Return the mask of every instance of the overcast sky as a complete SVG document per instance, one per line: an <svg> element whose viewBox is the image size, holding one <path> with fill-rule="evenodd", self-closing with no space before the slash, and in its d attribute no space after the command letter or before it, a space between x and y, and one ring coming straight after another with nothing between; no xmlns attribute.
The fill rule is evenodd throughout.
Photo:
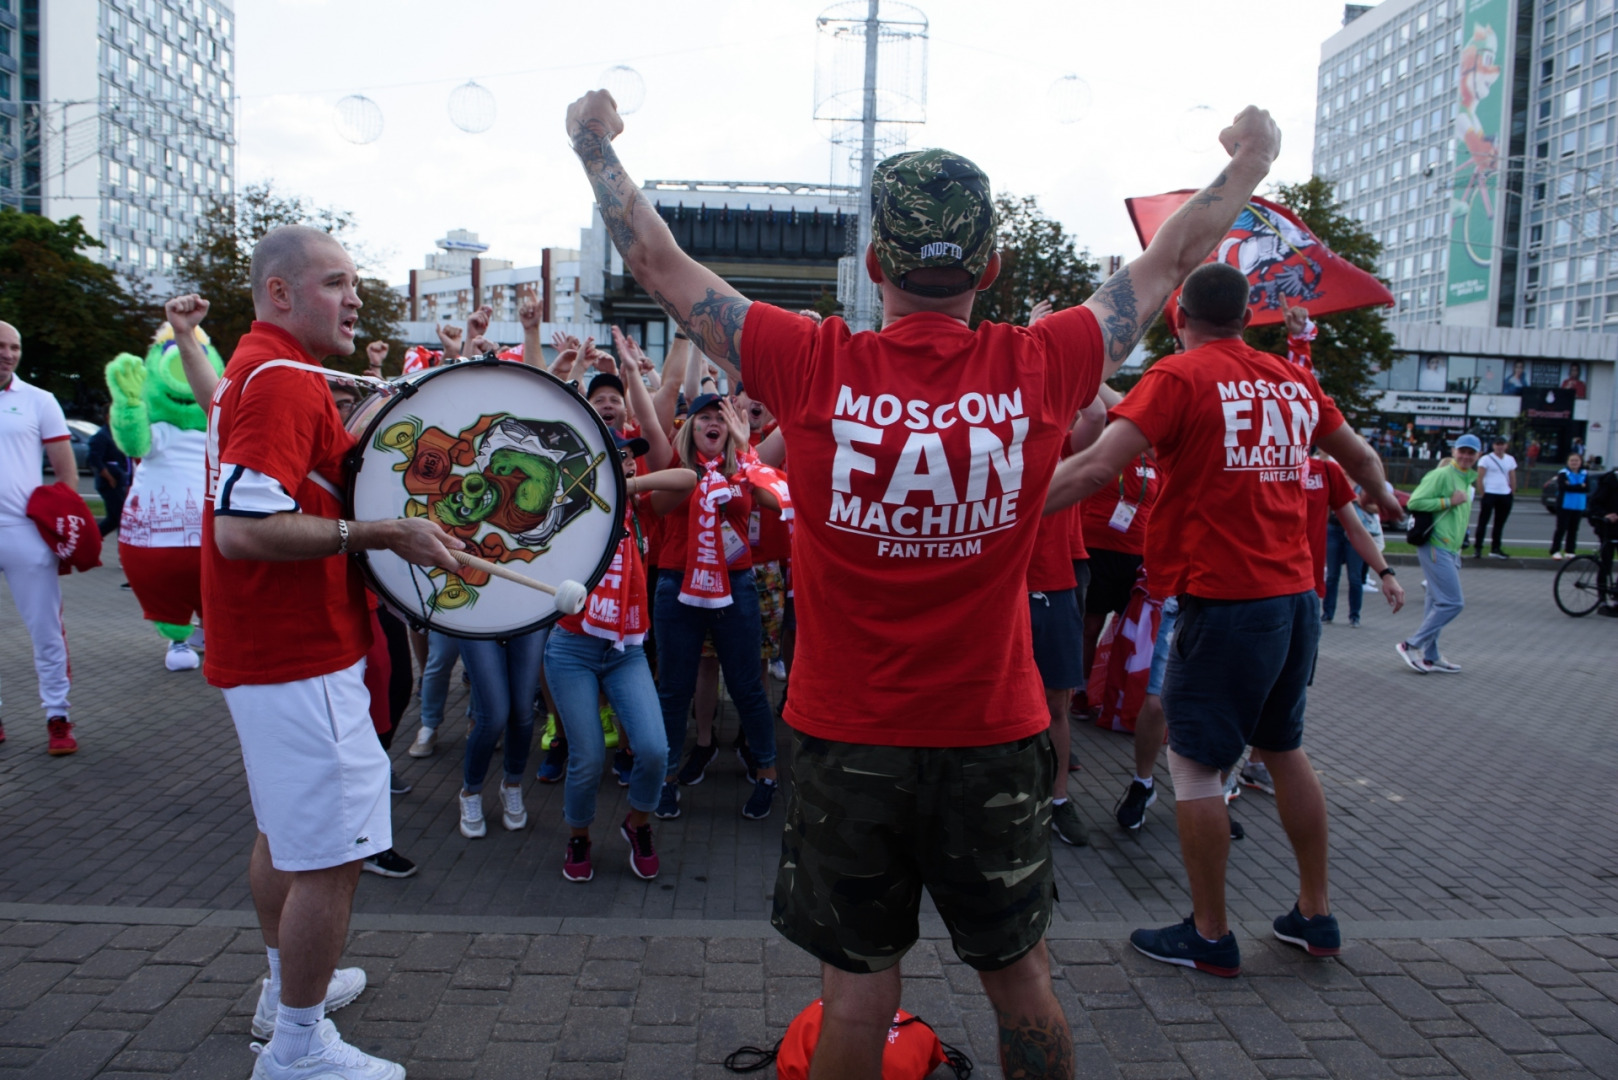
<svg viewBox="0 0 1618 1080"><path fill-rule="evenodd" d="M566 105L614 65L631 65L644 79L647 96L616 145L635 179L826 181L831 149L813 116L818 0L723 0L614 3L500 0L237 0L239 185L272 178L278 190L355 213L360 243L391 282L400 283L449 228L477 230L494 256L534 264L545 246L573 247L589 216L590 191L562 133ZM1340 0L1260 6L1169 0L1100 3L1095 0L925 0L917 5L930 21L927 123L912 130L909 147L945 146L972 158L989 173L997 191L1033 196L1096 254L1139 252L1122 199L1206 183L1224 158L1202 116L1229 117L1250 101L1272 110L1285 142L1270 181L1297 181L1309 176L1315 78L1320 44L1342 24ZM448 95L469 78L490 89L499 109L494 127L481 135L464 134L449 121ZM364 93L383 110L384 134L368 146L348 143L335 130L333 105L347 93ZM1078 74L1093 93L1088 112L1075 123L1063 123L1049 97L1053 82Z"/></svg>

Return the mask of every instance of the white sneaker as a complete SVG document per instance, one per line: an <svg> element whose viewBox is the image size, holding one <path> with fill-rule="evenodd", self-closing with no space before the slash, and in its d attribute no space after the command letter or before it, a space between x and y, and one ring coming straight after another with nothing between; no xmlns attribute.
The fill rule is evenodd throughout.
<svg viewBox="0 0 1618 1080"><path fill-rule="evenodd" d="M500 790L503 806L502 824L509 831L523 830L529 822L523 800L523 793L521 787L511 787L501 783Z"/></svg>
<svg viewBox="0 0 1618 1080"><path fill-rule="evenodd" d="M1458 673L1462 670L1461 666L1449 661L1441 655L1437 659L1429 662L1430 668L1433 672L1448 673Z"/></svg>
<svg viewBox="0 0 1618 1080"><path fill-rule="evenodd" d="M197 625L192 634L185 643L198 653L205 652L205 636L204 629L201 625Z"/></svg>
<svg viewBox="0 0 1618 1080"><path fill-rule="evenodd" d="M1560 551L1552 553L1551 558L1557 561L1561 561L1564 559L1564 555Z"/></svg>
<svg viewBox="0 0 1618 1080"><path fill-rule="evenodd" d="M783 660L778 659L770 662L769 667L769 673L771 677L778 681L783 682L787 681L787 671Z"/></svg>
<svg viewBox="0 0 1618 1080"><path fill-rule="evenodd" d="M367 975L361 967L337 968L333 974L324 1003L324 1009L327 1014L334 1012L353 1002L363 991L367 984ZM251 1026L252 1034L257 1038L268 1040L273 1036L278 1002L270 1002L268 992L269 980L264 978Z"/></svg>
<svg viewBox="0 0 1618 1080"><path fill-rule="evenodd" d="M434 753L436 741L436 733L434 729L423 726L419 730L415 739L407 750L408 755L413 758L425 758L430 756Z"/></svg>
<svg viewBox="0 0 1618 1080"><path fill-rule="evenodd" d="M166 669L172 672L194 670L200 666L201 660L197 653L187 644L183 642L171 642L165 658Z"/></svg>
<svg viewBox="0 0 1618 1080"><path fill-rule="evenodd" d="M301 1080L404 1080L406 1073L402 1066L367 1054L344 1042L330 1019L323 1019L317 1027L310 1053L287 1065L277 1063L265 1045L255 1043L251 1046L257 1057L252 1075L253 1080L281 1080L286 1077Z"/></svg>
<svg viewBox="0 0 1618 1080"><path fill-rule="evenodd" d="M460 794L460 831L466 838L483 838L486 834L486 826L481 792L474 794Z"/></svg>

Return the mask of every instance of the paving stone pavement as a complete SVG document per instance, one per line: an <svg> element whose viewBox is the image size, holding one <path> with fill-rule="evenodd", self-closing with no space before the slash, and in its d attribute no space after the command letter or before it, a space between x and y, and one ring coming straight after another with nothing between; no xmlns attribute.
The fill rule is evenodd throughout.
<svg viewBox="0 0 1618 1080"><path fill-rule="evenodd" d="M1109 818L1128 771L1129 739L1091 728L1074 729L1082 763L1070 791L1092 827L1089 848L1056 847L1062 901L1051 933L1059 993L1075 1028L1081 1076L1618 1076L1618 923L1612 781L1618 755L1610 735L1618 622L1564 617L1552 605L1548 572L1493 568L1463 577L1470 607L1444 636L1445 653L1467 667L1461 677L1416 676L1399 665L1391 646L1419 620L1419 610L1390 616L1367 594L1365 627L1326 626L1306 740L1332 805L1334 901L1353 944L1340 962L1310 961L1266 939L1268 919L1291 905L1292 865L1271 800L1250 792L1234 805L1249 838L1233 847L1229 903L1243 943L1245 975L1232 983L1147 962L1123 945L1130 927L1176 921L1189 910L1168 796L1136 837L1120 834ZM609 776L601 793L596 881L581 887L561 880L560 790L530 785L530 830L469 843L456 830L457 742L423 762L402 753L417 725L412 707L393 755L415 791L395 801L395 841L424 868L407 882L364 877L348 960L367 967L372 987L336 1020L353 1041L406 1062L412 1076L721 1076L718 1060L743 1043L769 1045L816 992L813 965L764 923L779 841L779 814L760 824L739 817L745 785L734 759L723 755L703 786L686 790L683 818L656 826L664 874L651 884L630 876L609 829L626 809ZM252 829L236 741L220 697L195 674L164 671L161 639L142 622L112 558L108 569L64 580L81 753L69 759L46 758L26 637L7 603L0 603L0 668L9 740L0 746L0 1076L248 1075L247 1025L263 963L244 880ZM992 1013L932 918L908 961L906 1003L996 1078ZM465 693L455 689L446 730L458 737ZM1418 610L1419 571L1400 568Z"/></svg>

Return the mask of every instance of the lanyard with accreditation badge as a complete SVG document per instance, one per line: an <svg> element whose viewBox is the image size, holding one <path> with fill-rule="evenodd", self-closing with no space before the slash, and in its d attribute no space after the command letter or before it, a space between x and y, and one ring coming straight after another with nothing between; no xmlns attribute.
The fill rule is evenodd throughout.
<svg viewBox="0 0 1618 1080"><path fill-rule="evenodd" d="M1121 470L1118 480L1119 499L1108 523L1109 527L1120 532L1128 532L1139 507L1139 503L1130 503L1125 500L1124 474ZM1141 480L1140 498L1143 499L1148 481L1144 455L1138 458L1137 466Z"/></svg>

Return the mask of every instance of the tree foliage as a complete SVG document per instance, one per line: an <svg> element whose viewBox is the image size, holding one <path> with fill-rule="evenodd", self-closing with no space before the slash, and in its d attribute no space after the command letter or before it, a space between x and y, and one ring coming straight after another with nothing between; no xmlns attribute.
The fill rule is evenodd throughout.
<svg viewBox="0 0 1618 1080"><path fill-rule="evenodd" d="M144 354L161 313L140 282L125 279L87 254L102 245L85 231L78 216L59 222L0 206L0 318L16 326L23 340L23 359L18 371L26 380L57 395L67 412L93 416L107 397L101 375L105 364L120 352Z"/></svg>
<svg viewBox="0 0 1618 1080"><path fill-rule="evenodd" d="M260 238L277 226L297 224L318 228L340 239L354 227L354 215L342 210L316 207L303 197L281 195L270 182L248 185L238 195L212 200L191 240L181 250L174 275L179 291L194 291L210 301L210 312L203 326L227 360L241 337L249 331L254 315L250 283L251 255ZM389 371L396 374L402 364L403 345L401 327L407 303L378 278L361 275L362 304L356 336L356 351L352 356L325 358L333 368L354 372L364 369L365 344L378 339L390 342ZM349 248L363 272L365 253Z"/></svg>
<svg viewBox="0 0 1618 1080"><path fill-rule="evenodd" d="M1078 250L1075 237L1066 233L1061 223L1044 215L1033 196L1020 197L1003 194L997 198L997 249L1001 258L1000 274L990 288L978 294L972 313L972 326L984 320L1025 325L1035 302L1047 298L1058 311L1084 302L1100 284L1099 267L1087 250Z"/></svg>
<svg viewBox="0 0 1618 1080"><path fill-rule="evenodd" d="M1371 408L1368 391L1371 375L1393 363L1394 338L1387 326L1385 308L1368 308L1317 317L1318 335L1311 350L1317 381L1351 419ZM1294 212L1329 249L1352 264L1375 275L1382 246L1373 233L1342 211L1332 183L1316 176L1298 185L1279 184L1271 198ZM1287 353L1284 327L1277 325L1248 330L1245 338L1254 348L1280 354ZM1161 315L1148 331L1146 339L1150 361L1177 350L1173 336Z"/></svg>

